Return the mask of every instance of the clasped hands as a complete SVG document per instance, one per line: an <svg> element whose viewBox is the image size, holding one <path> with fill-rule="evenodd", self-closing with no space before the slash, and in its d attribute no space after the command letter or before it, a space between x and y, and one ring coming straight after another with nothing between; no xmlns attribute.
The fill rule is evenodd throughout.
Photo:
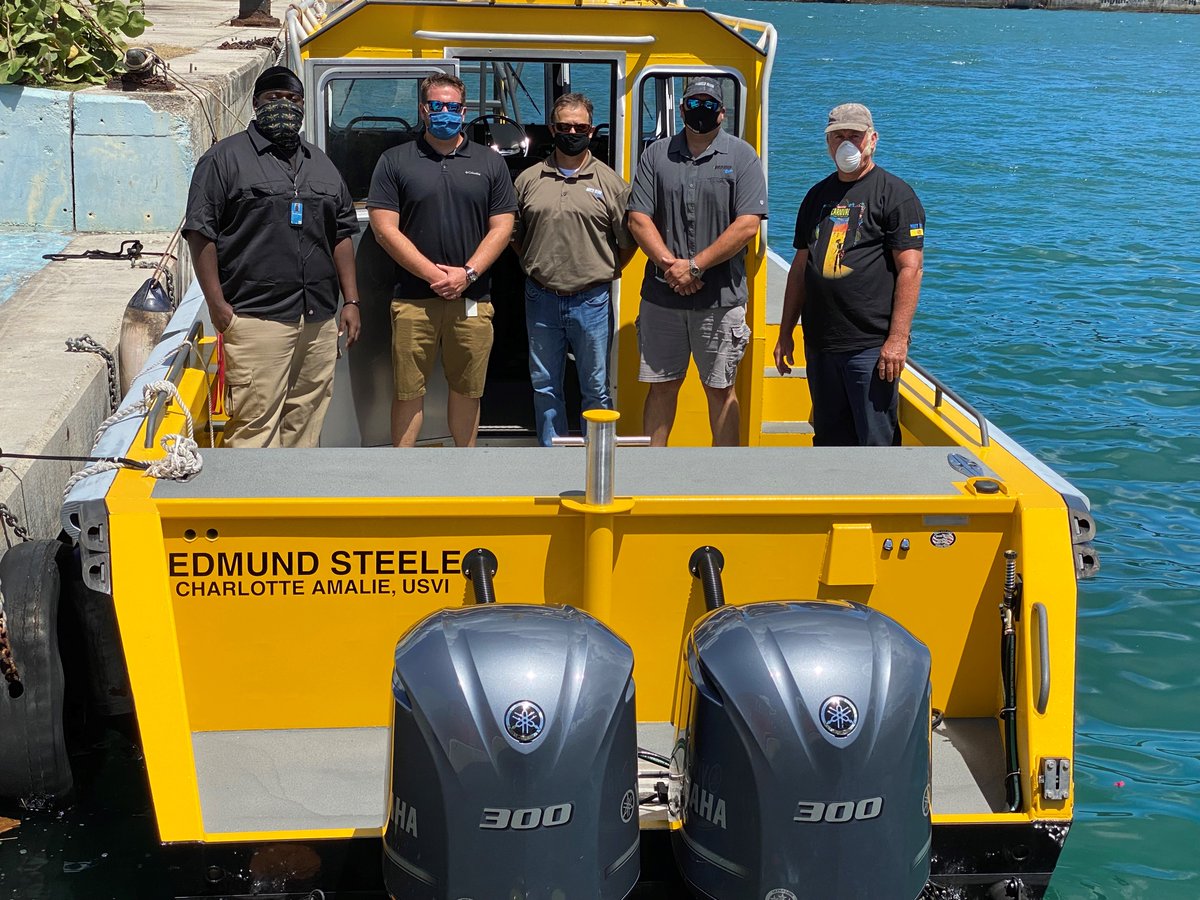
<svg viewBox="0 0 1200 900"><path fill-rule="evenodd" d="M690 273L691 261L688 259L681 259L668 255L661 258L659 266L663 270L665 282L678 294L686 296L696 293L703 287L703 281Z"/></svg>
<svg viewBox="0 0 1200 900"><path fill-rule="evenodd" d="M461 266L452 266L440 264L435 264L442 276L430 281L430 286L436 295L445 300L452 300L460 298L470 284L465 268Z"/></svg>

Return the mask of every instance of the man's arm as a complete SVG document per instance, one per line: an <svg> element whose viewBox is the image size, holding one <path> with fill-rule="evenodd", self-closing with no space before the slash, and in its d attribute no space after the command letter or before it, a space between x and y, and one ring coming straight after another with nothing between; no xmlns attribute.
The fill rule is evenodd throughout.
<svg viewBox="0 0 1200 900"><path fill-rule="evenodd" d="M342 296L345 302L342 307L339 318L339 337L345 333L347 337L346 346L348 350L356 343L359 337L361 322L360 310L357 304L359 298L357 286L356 269L352 238L346 237L337 242L333 251L333 259Z"/></svg>
<svg viewBox="0 0 1200 900"><path fill-rule="evenodd" d="M805 300L805 288L804 273L809 255L806 249L797 251L788 273L785 288L779 335L774 352L774 357L777 370L782 376L791 372L791 367L794 362L794 341L793 332L801 317Z"/></svg>
<svg viewBox="0 0 1200 900"><path fill-rule="evenodd" d="M899 378L904 368L911 334L911 328L918 302L920 286L923 273L923 249L892 250L897 269L896 281L889 334L881 350L878 366L879 376L891 383Z"/></svg>
<svg viewBox="0 0 1200 900"><path fill-rule="evenodd" d="M224 296L220 280L218 262L215 242L197 231L187 231L186 237L195 273L205 298L213 325L217 331L223 333L228 327L234 315L234 310Z"/></svg>
<svg viewBox="0 0 1200 900"><path fill-rule="evenodd" d="M490 215L487 233L467 261L466 266L452 266L441 264L437 266L442 274L442 285L452 294L448 297L442 293L438 284L433 284L434 288L439 290L439 295L452 299L462 295L470 284L466 271L467 265L480 275L492 266L511 240L516 213L509 212Z"/></svg>
<svg viewBox="0 0 1200 900"><path fill-rule="evenodd" d="M369 208L370 224L378 242L395 262L414 275L431 284L443 280L444 276L440 268L421 253L413 243L401 231L399 225L399 212L381 208Z"/></svg>

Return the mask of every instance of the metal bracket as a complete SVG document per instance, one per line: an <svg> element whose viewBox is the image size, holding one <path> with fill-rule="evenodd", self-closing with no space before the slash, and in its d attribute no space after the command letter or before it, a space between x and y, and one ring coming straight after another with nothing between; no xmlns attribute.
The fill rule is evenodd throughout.
<svg viewBox="0 0 1200 900"><path fill-rule="evenodd" d="M1067 800L1070 795L1070 760L1066 758L1042 758L1040 768L1039 782L1044 799L1052 801L1060 801Z"/></svg>
<svg viewBox="0 0 1200 900"><path fill-rule="evenodd" d="M102 594L112 595L111 564L108 534L108 519L106 503L102 500L89 500L79 503L79 516L80 530L79 537L80 557L83 580L87 587Z"/></svg>

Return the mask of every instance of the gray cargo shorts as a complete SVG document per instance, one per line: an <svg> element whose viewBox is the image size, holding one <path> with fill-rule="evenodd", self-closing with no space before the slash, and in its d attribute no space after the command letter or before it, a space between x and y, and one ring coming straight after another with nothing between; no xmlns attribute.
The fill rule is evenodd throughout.
<svg viewBox="0 0 1200 900"><path fill-rule="evenodd" d="M639 381L652 383L682 380L686 375L690 358L694 358L703 384L715 388L728 388L734 383L738 367L749 341L751 331L745 320L745 306L711 308L696 310L670 308L643 301L636 323L640 356Z"/></svg>

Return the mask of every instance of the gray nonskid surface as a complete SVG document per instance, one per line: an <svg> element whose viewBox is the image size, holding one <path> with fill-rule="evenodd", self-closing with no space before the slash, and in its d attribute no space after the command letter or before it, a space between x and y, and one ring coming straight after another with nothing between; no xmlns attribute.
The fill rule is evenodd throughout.
<svg viewBox="0 0 1200 900"><path fill-rule="evenodd" d="M204 450L202 472L189 482L157 481L153 494L156 499L385 498L558 497L584 490L587 456L582 448L485 447L468 449L323 448L319 449ZM958 495L964 476L951 467L947 458L953 452L975 459L967 450L946 447L854 448L619 448L615 463L616 496L849 496Z"/></svg>

